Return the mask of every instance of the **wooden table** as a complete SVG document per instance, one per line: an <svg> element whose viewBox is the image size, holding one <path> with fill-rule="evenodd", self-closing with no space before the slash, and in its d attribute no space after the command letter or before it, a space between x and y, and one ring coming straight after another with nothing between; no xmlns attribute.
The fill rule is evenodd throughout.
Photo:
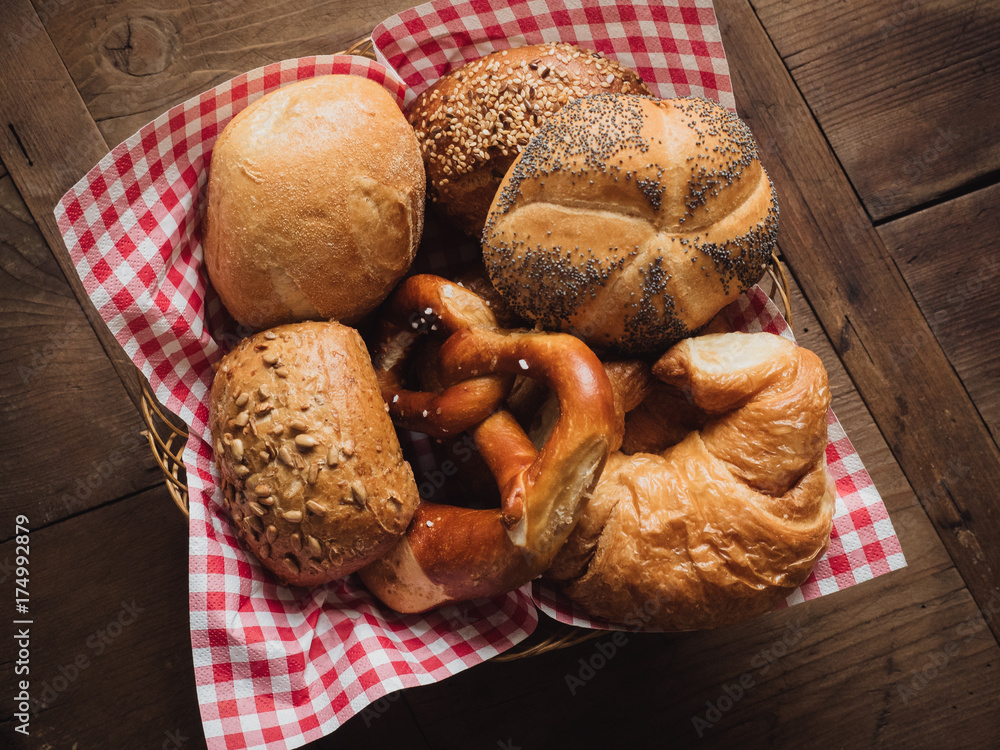
<svg viewBox="0 0 1000 750"><path fill-rule="evenodd" d="M890 509L909 565L906 569L738 627L703 633L631 636L582 686L567 687L605 639L528 660L482 666L382 703L313 746L470 748L561 747L995 747L1000 745L1000 455L996 443L1000 424L1000 254L995 243L1000 229L1000 5L969 0L801 0L716 0L740 112L753 128L782 200L781 250L794 278L794 311L799 341L820 354L830 373L835 408ZM195 693L187 613L186 522L171 502L140 433L134 373L89 306L79 304L80 284L60 253L51 211L58 197L108 150L168 107L241 72L275 60L340 50L411 0L169 2L165 0L4 0L0 17L0 404L4 419L0 579L6 603L13 599L16 514L31 519L32 688L52 688L28 740L14 732L15 656L2 659L0 745L39 748L194 748L204 744ZM14 643L7 617L3 643Z"/></svg>

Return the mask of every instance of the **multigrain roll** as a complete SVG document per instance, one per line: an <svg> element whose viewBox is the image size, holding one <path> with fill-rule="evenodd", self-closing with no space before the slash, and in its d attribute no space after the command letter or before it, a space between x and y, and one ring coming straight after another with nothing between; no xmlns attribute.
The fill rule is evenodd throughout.
<svg viewBox="0 0 1000 750"><path fill-rule="evenodd" d="M662 100L622 94L592 96L571 103L543 124L506 176L492 206L483 237L484 262L492 282L516 312L548 329L574 333L595 347L626 354L659 352L708 323L718 311L761 278L777 238L778 210L774 187L760 162L751 130L733 113L712 101L696 98Z"/></svg>
<svg viewBox="0 0 1000 750"><path fill-rule="evenodd" d="M205 261L212 283L232 317L255 330L306 319L335 319L351 325L373 309L408 271L422 233L426 180L416 139L397 103L381 85L357 76L328 75L288 84L250 104L227 125L213 149L204 230Z"/></svg>
<svg viewBox="0 0 1000 750"><path fill-rule="evenodd" d="M285 584L318 585L354 572L392 547L409 524L419 499L411 468L403 459L393 426L386 410L365 345L356 331L334 322L309 322L282 326L249 337L223 358L212 386L210 422L223 495L239 535L257 558Z"/></svg>
<svg viewBox="0 0 1000 750"><path fill-rule="evenodd" d="M495 193L516 156L545 119L576 98L602 92L651 93L636 73L597 53L562 43L550 43L499 51L448 73L412 103L407 115L420 143L429 181L429 196L441 212L467 233L479 239Z"/></svg>

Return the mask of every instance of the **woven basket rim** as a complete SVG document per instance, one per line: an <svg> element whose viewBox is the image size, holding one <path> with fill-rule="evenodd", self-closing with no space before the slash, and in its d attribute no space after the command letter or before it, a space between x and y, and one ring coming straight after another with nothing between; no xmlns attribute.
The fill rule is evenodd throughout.
<svg viewBox="0 0 1000 750"><path fill-rule="evenodd" d="M152 454L164 477L164 481L171 498L185 516L189 516L189 495L182 455L189 433L176 416L162 409L146 378L136 369L141 391L141 413L147 428L140 433L147 439ZM607 631L589 629L558 623L557 630L538 643L527 645L530 638L515 648L492 658L492 662L506 662L535 656L573 646L599 636ZM786 322L792 329L792 317L789 282L784 267L776 253L772 254L766 273L770 277L783 305ZM336 54L360 56L375 60L373 41L367 36L357 40L346 49Z"/></svg>

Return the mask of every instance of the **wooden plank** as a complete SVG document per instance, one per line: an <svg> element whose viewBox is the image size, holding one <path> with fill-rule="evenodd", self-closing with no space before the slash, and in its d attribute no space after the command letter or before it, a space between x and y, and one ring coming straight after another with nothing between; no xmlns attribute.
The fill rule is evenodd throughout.
<svg viewBox="0 0 1000 750"><path fill-rule="evenodd" d="M0 157L10 172L43 237L49 245L133 403L139 404L139 389L134 367L108 330L88 298L64 247L52 211L59 198L107 152L107 145L97 129L55 49L28 0L9 0L0 15L0 77L0 109L5 115L7 128L0 128Z"/></svg>
<svg viewBox="0 0 1000 750"><path fill-rule="evenodd" d="M191 749L205 746L196 694L188 615L188 526L162 486L30 534L31 695L47 704L31 722L31 738L27 743L15 732L10 710L5 711L0 726L0 747L158 748ZM357 717L343 726L324 747L426 747L405 702L395 701L373 718ZM0 579L12 600L15 542L0 544ZM13 658L0 661L0 682L4 695L16 696ZM13 618L6 617L0 629L6 643L13 643ZM87 665L72 671L76 660L82 658Z"/></svg>
<svg viewBox="0 0 1000 750"><path fill-rule="evenodd" d="M1000 737L1000 685L995 678L1000 650L957 572L811 309L793 286L793 307L798 342L818 353L828 368L834 407L884 497L910 566L847 590L778 612L736 628L675 635L630 635L611 657L608 636L540 657L504 664L487 664L438 684L405 693L432 747L685 747L810 748L847 747L985 747ZM1000 592L996 593L993 620L1000 619ZM737 699L741 679L753 681ZM567 676L583 681L571 691ZM709 715L708 703L724 710Z"/></svg>
<svg viewBox="0 0 1000 750"><path fill-rule="evenodd" d="M618 648L608 636L556 653L509 664L488 664L439 684L413 690L407 697L431 746L442 749L476 747L717 747L776 748L878 747L883 748L942 747L975 749L994 746L1000 729L996 686L997 646L964 591L933 595L934 581L928 576L921 584L907 576L915 596L927 597L926 610L896 593L894 608L882 598L864 619L837 616L837 610L892 591L892 585L878 583L864 595L847 595L836 604L822 604L803 614L791 610L747 626L711 633L630 636Z"/></svg>
<svg viewBox="0 0 1000 750"><path fill-rule="evenodd" d="M1000 184L988 187L879 226L878 231L895 261L928 322L996 440L1000 435L1000 310L995 299L1000 285L1000 249L996 243L1000 232Z"/></svg>
<svg viewBox="0 0 1000 750"><path fill-rule="evenodd" d="M162 487L95 510L30 534L30 690L32 697L46 704L31 722L31 747L161 747L170 731L186 737L200 736L187 611L187 524ZM17 744L9 711L0 725L0 743L10 747L25 746ZM8 694L14 682L13 662L0 663L0 682ZM0 544L0 561L14 560L15 542ZM14 629L9 618L4 618L4 635ZM29 512L32 528L36 518Z"/></svg>
<svg viewBox="0 0 1000 750"><path fill-rule="evenodd" d="M1000 141L995 136L1000 109L1000 5L962 0L891 0L884 2L791 3L786 0L751 0L755 10L871 215L878 220L986 180L996 180L1000 165Z"/></svg>
<svg viewBox="0 0 1000 750"><path fill-rule="evenodd" d="M144 427L63 275L9 176L0 178L0 349L8 366L0 369L0 418L9 428L0 432L0 455L5 456L5 512L30 514L36 528L163 481L140 430ZM0 539L11 537L12 528L0 528Z"/></svg>
<svg viewBox="0 0 1000 750"><path fill-rule="evenodd" d="M774 50L747 0L720 0L716 4L734 82L738 107L757 137L764 162L775 182L782 214L780 242L784 256L902 468L980 606L989 601L1000 579L1000 511L993 499L1000 482L1000 452L923 317L893 261L864 212L795 84ZM1000 621L993 623L994 634L1000 636Z"/></svg>
<svg viewBox="0 0 1000 750"><path fill-rule="evenodd" d="M313 0L276 6L273 0L251 0L238 4L213 2L180 4L165 0L125 0L112 6L88 0L72 0L56 3L36 3L45 26L108 143L119 143L166 109L247 70L284 59L339 52L355 40L366 35L386 17L414 5L412 0L390 0L374 3L363 0Z"/></svg>

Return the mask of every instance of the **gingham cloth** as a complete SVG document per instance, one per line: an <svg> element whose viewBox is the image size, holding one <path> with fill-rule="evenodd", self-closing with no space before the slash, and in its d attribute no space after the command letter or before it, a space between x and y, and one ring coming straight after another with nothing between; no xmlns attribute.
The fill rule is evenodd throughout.
<svg viewBox="0 0 1000 750"><path fill-rule="evenodd" d="M60 200L54 214L83 285L112 333L150 382L158 400L189 424L191 435L183 455L190 492L190 616L196 680L206 739L210 748L293 748L330 732L378 698L399 688L434 682L503 652L533 632L539 607L560 620L593 625L558 594L537 584L489 601L467 603L420 616L402 616L378 606L353 577L313 590L277 586L237 541L221 501L207 433L211 363L249 332L233 322L206 281L200 237L202 195L214 140L226 123L251 101L285 83L327 73L364 75L383 84L402 104L451 66L510 45L559 39L597 49L638 70L660 96L701 94L733 107L731 86L714 12L709 1L606 5L598 0L505 3L477 0L471 3L439 2L409 10L381 24L373 34L378 56L397 70L359 58L328 56L285 61L251 71L173 108L114 149ZM790 603L826 594L905 564L883 504L832 412L828 458L838 486L837 515L830 551ZM476 255L476 248L440 239L430 221L415 268L449 275ZM741 299L733 310L745 327L783 332L787 326L759 289ZM416 438L404 442L418 479L432 475L442 458L431 441Z"/></svg>

